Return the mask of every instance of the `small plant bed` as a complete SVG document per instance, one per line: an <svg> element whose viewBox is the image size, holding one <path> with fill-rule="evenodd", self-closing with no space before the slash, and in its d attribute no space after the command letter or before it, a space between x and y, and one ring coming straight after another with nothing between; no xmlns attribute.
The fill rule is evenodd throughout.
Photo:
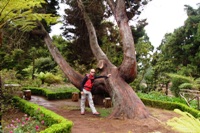
<svg viewBox="0 0 200 133"><path fill-rule="evenodd" d="M144 98L158 101L171 102L175 103L179 103L183 104L187 106L187 104L183 98L179 97L165 96L167 95L162 94L159 92L151 91L153 92L147 93L149 94L141 93L137 93L137 94L140 98ZM191 107L195 109L197 109L197 100L196 102L195 100L191 102Z"/></svg>
<svg viewBox="0 0 200 133"><path fill-rule="evenodd" d="M68 99L72 97L72 92L79 92L79 90L74 87L57 87L59 86L55 87L56 86L52 87L42 87L44 88L38 87L23 87L23 90L31 90L31 92L33 95L37 95L44 96L49 100L64 99Z"/></svg>
<svg viewBox="0 0 200 133"><path fill-rule="evenodd" d="M21 132L26 133L30 133L28 132L34 133L39 132L47 128L44 123L44 121L39 121L37 120L33 117L31 117L26 114L22 112L17 108L12 107L14 108L8 110L8 111L3 114L2 125L3 132L8 133L23 133Z"/></svg>

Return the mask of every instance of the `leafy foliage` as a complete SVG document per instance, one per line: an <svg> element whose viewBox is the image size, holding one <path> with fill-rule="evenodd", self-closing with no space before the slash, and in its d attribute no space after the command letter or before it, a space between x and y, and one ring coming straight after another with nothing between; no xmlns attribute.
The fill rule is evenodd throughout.
<svg viewBox="0 0 200 133"><path fill-rule="evenodd" d="M188 83L184 83L179 86L180 89L185 89L183 88L189 89L193 89L200 90L200 78L195 79L190 77L190 79Z"/></svg>
<svg viewBox="0 0 200 133"><path fill-rule="evenodd" d="M98 43L111 62L118 66L122 63L123 57L123 52L118 29L114 23L108 20L111 15L112 15L111 11L105 1L101 0L97 1L89 0L83 0L84 5L91 20L95 28L98 38ZM69 0L66 2L70 7L65 10L66 14L65 16L64 31L63 35L69 40L73 41L67 46L70 51L68 55L71 64L76 65L75 63L78 63L87 67L91 68L91 64L94 64L95 60L93 58L89 44L89 40L86 26L83 20L83 17L81 12L77 5L77 2L73 0ZM126 7L129 20L133 20L134 16L139 16L140 12L139 8L141 8L148 3L149 0L133 1L125 0ZM135 27L131 27L135 42L137 43L139 38L145 34L144 27L147 25L146 20L138 21L138 25ZM73 62L75 60L78 62Z"/></svg>
<svg viewBox="0 0 200 133"><path fill-rule="evenodd" d="M37 112L38 108L40 110L40 114L44 114L43 119L45 123L48 127L48 128L42 131L41 132L41 133L54 132L61 132L70 133L71 131L72 125L73 125L72 121L70 121L62 117L51 111L46 109L47 108L42 107L30 102L25 101L27 100L21 99L19 97L15 97L14 99L15 103L19 103L16 105L25 113L30 114L28 115L33 116L36 110ZM37 117L38 119L38 116Z"/></svg>
<svg viewBox="0 0 200 133"><path fill-rule="evenodd" d="M166 101L170 102L181 103L185 104L185 101L183 99L175 97L170 97L163 94L161 92L151 91L151 92L147 94L143 93L137 93L140 98L145 98L154 100L159 101Z"/></svg>
<svg viewBox="0 0 200 133"><path fill-rule="evenodd" d="M0 5L0 9L1 14L0 19L0 30L4 25L8 24L16 28L20 28L20 30L25 31L29 31L35 28L37 25L36 21L38 21L45 20L47 24L54 23L58 22L57 21L57 17L52 17L52 15L50 14L45 14L33 12L35 8L40 8L43 6L40 4L45 4L45 0L30 1L24 0L1 0Z"/></svg>
<svg viewBox="0 0 200 133"><path fill-rule="evenodd" d="M17 77L20 79L25 79L29 76L32 76L32 79L34 79L35 67L34 65L35 61L38 57L49 56L49 54L44 46L44 42L41 41L41 37L35 36L33 31L37 25L37 21L41 21L48 31L48 25L52 24L57 23L58 18L56 14L49 14L55 12L55 7L56 3L54 0L50 1L42 0L33 1L21 0L16 1L14 0L1 0L0 3L0 34L2 33L3 40L0 49L0 69L15 69L17 72ZM29 65L32 65L32 75L28 75L28 74L24 69L30 67ZM50 7L51 5L51 10L46 10ZM56 64L52 62L48 64Z"/></svg>
<svg viewBox="0 0 200 133"><path fill-rule="evenodd" d="M171 77L172 81L172 85L171 89L175 94L176 96L180 95L178 94L180 90L181 89L194 89L199 90L200 88L200 80L199 78L195 79L192 77L185 76L177 74L171 74L170 73L166 74L170 77Z"/></svg>
<svg viewBox="0 0 200 133"><path fill-rule="evenodd" d="M6 131L10 133L24 133L29 132L34 133L44 130L45 126L44 127L44 122L41 117L41 120L38 120L33 117L31 117L26 114L25 113L24 117L20 118L22 119L17 118L12 120L12 123L11 123L4 128L4 132L6 132ZM34 115L41 115L41 116L43 115L37 113Z"/></svg>
<svg viewBox="0 0 200 133"><path fill-rule="evenodd" d="M169 34L166 34L164 40L163 38L162 43L159 47L158 50L160 50L160 56L159 58L166 62L169 61L174 65L171 67L174 71L175 72L181 71L188 76L190 76L195 77L195 78L200 76L200 69L199 62L200 58L199 57L199 48L200 50L199 43L200 43L199 36L200 12L200 6L196 9L194 9L190 6L186 5L185 7L188 17L184 25L174 30L174 32ZM184 71L180 68L185 67Z"/></svg>
<svg viewBox="0 0 200 133"><path fill-rule="evenodd" d="M184 83L187 82L188 82L189 79L190 78L182 75L175 74L169 73L171 74L167 74L170 78L171 76L172 87L171 85L171 90L174 94L175 96L179 96L180 89L179 86Z"/></svg>
<svg viewBox="0 0 200 133"><path fill-rule="evenodd" d="M56 71L55 68L57 66L55 62L53 61L51 57L40 57L42 58L37 58L35 61L35 70L36 68L38 73L47 71L48 72L55 72Z"/></svg>
<svg viewBox="0 0 200 133"><path fill-rule="evenodd" d="M62 77L61 76L57 76L49 72L45 73L41 72L39 74L35 74L35 76L39 78L42 82L42 84L46 83L50 84L57 83L61 83L62 79Z"/></svg>
<svg viewBox="0 0 200 133"><path fill-rule="evenodd" d="M153 54L152 65L154 73L151 80L156 82L157 87L164 84L167 89L169 87L170 79L165 73L176 73L176 79L174 74L173 77L175 77L170 80L174 83L173 84L171 89L177 97L180 88L184 88L197 89L199 85L195 83L195 79L199 78L200 76L199 55L199 48L200 50L199 43L199 30L200 16L199 12L200 10L200 6L196 9L195 9L190 6L186 5L185 7L188 17L183 26L179 27L180 28L175 29L173 33L166 33L163 39L161 44L158 48L156 52ZM186 77L193 77L190 79L186 79ZM196 85L193 86L192 84L196 84Z"/></svg>
<svg viewBox="0 0 200 133"><path fill-rule="evenodd" d="M195 118L190 114L186 112L182 112L181 110L177 109L173 110L177 113L181 115L181 117L177 118L178 117L174 117L173 119L167 121L167 125L171 126L174 129L180 132L192 132L196 133L200 131L200 122L198 118Z"/></svg>

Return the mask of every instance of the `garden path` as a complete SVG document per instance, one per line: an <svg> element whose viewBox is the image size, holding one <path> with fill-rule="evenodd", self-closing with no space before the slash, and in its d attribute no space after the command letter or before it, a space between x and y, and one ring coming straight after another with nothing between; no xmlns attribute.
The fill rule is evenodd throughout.
<svg viewBox="0 0 200 133"><path fill-rule="evenodd" d="M32 102L44 107L72 121L73 121L74 124L72 129L72 133L170 133L178 133L174 131L171 128L166 125L166 121L174 117L180 116L179 115L172 111L147 107L151 115L149 118L145 119L111 119L99 116L95 116L90 112L86 112L85 116L80 114L79 102L74 102L70 99L60 100L56 100L50 101L40 96L32 96L30 102ZM96 106L97 110L102 107L100 107Z"/></svg>

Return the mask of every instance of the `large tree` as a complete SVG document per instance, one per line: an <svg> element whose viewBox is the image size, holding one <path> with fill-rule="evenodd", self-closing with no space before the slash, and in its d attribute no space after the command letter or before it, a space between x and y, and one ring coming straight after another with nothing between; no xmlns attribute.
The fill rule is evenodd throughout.
<svg viewBox="0 0 200 133"><path fill-rule="evenodd" d="M127 6L133 13L133 17L135 13L139 13L138 9L142 1L140 0L128 1L130 0L117 0L115 1L111 0L107 0L107 4L110 8L115 19L116 20L119 31L121 43L123 47L123 60L120 66L116 66L110 61L106 55L101 49L98 43L97 35L93 24L88 14L85 9L85 5L83 4L81 0L77 0L82 15L87 28L87 32L89 36L89 42L92 52L98 63L97 64L98 69L101 71L101 75L105 75L111 72L112 76L106 80L96 80L95 85L96 89L106 91L111 97L114 105L112 114L111 114L110 118L116 117L137 118L135 117L141 118L145 118L149 116L149 112L133 90L128 83L132 82L135 78L137 74L137 65L134 45L134 41L131 29L128 22L129 22L130 16L128 19L127 14L130 12L126 12ZM35 19L41 32L32 27L34 33L38 33L39 35L44 37L44 40L50 52L54 59L63 71L73 85L80 89L81 84L80 84L84 76L79 73L72 68L66 61L60 53L55 45L54 46L52 40L49 35L49 34L39 20L42 17L36 18L28 21L35 22ZM31 28L31 25L28 25L24 28Z"/></svg>
<svg viewBox="0 0 200 133"><path fill-rule="evenodd" d="M131 29L128 23L129 20L127 16L126 7L126 2L123 0L111 1L113 0L106 0L111 10L119 28L120 38L121 36L121 42L123 46L123 61L120 66L116 66L110 62L105 53L101 49L98 43L95 29L85 9L84 5L81 0L77 0L80 9L87 27L88 32L89 36L89 41L92 52L98 63L97 66L100 71L101 69L101 74L104 75L111 73L112 75L109 79L105 80L97 80L95 83L96 88L106 90L112 98L113 104L114 105L112 115L111 113L110 117L118 117L122 116L128 118L134 118L138 117L141 118L145 118L149 116L149 113L142 102L138 97L131 87L130 87L128 83L132 82L135 78L137 74L137 65L133 38L132 34ZM67 63L53 43L48 33L42 27L45 42L50 52L55 60L73 85L80 89L80 84L84 76L76 71ZM139 5L140 1L133 1L137 3L133 3Z"/></svg>

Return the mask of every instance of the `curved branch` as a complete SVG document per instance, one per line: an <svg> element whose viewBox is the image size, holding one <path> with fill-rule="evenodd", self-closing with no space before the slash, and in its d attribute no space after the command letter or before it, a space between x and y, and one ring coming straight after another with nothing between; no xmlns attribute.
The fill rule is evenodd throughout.
<svg viewBox="0 0 200 133"><path fill-rule="evenodd" d="M73 85L79 89L80 89L81 85L81 81L83 80L83 76L77 72L68 64L64 58L60 53L55 45L54 46L51 37L50 39L49 33L48 33L40 22L37 23L39 24L43 34L44 33L45 33L44 40L51 54L56 62L69 80Z"/></svg>
<svg viewBox="0 0 200 133"><path fill-rule="evenodd" d="M108 60L108 59L104 52L103 52L98 44L96 32L94 27L90 19L85 10L84 6L82 2L82 0L77 0L78 5L81 10L83 14L84 20L86 24L89 36L90 43L90 47L91 47L93 53L97 60L103 60L101 59L107 60Z"/></svg>
<svg viewBox="0 0 200 133"><path fill-rule="evenodd" d="M121 39L123 46L123 61L120 67L119 68L121 77L126 81L128 82L132 82L136 76L137 72L137 68L135 51L134 42L131 29L128 23L128 18L126 12L125 1L123 0L117 0L115 3L111 0L107 0L107 2L112 10L113 13L117 22L119 29Z"/></svg>

